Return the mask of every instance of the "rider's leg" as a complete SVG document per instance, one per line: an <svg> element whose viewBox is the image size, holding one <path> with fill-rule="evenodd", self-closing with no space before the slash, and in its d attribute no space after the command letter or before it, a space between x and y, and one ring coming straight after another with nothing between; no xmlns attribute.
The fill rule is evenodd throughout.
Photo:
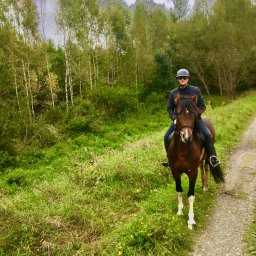
<svg viewBox="0 0 256 256"><path fill-rule="evenodd" d="M203 121L204 120L200 120L202 119L198 120L199 125L202 132L204 136L205 140L205 148L207 155L209 158L209 162L210 164L213 168L221 164L220 160L217 157L215 148L210 134L206 126Z"/></svg>
<svg viewBox="0 0 256 256"><path fill-rule="evenodd" d="M166 153L167 155L168 149L168 148L170 140L171 135L174 131L175 127L174 124L171 124L171 125L168 129L165 135L164 136L164 142ZM168 160L167 162L163 162L161 163L164 167L168 167L169 165Z"/></svg>

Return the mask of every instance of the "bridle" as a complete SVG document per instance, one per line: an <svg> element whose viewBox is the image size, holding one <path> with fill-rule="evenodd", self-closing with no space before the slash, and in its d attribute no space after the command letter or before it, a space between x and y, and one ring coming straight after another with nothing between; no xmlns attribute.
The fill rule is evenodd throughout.
<svg viewBox="0 0 256 256"><path fill-rule="evenodd" d="M187 101L183 102L182 103L180 95L178 95L177 98L178 105L177 110L177 121L175 129L175 133L179 135L180 136L180 140L184 143L190 142L193 140L193 136L195 127L195 118L196 114L194 105L192 104L195 104L194 98L186 97L182 96L184 97L181 98ZM178 126L180 122L179 123L179 118L182 118L181 115L186 115L186 114L190 115L191 112L194 115L192 116L194 117L190 116L188 118L194 118L194 123L190 122L188 123L192 125L182 125ZM190 100L190 99L194 101L193 102L191 101ZM187 118L188 117L184 118L187 120ZM189 133L188 130L188 129L190 129ZM188 101L189 99L189 103Z"/></svg>
<svg viewBox="0 0 256 256"><path fill-rule="evenodd" d="M175 130L175 133L179 135L181 142L186 143L191 142L193 139L194 127L190 126L182 126L177 130ZM184 130L184 128L188 128L191 129L191 133L188 134L187 130Z"/></svg>
<svg viewBox="0 0 256 256"><path fill-rule="evenodd" d="M192 141L193 140L194 126L195 125L191 126L193 125L181 125L179 128L176 123L176 127L174 133L179 135L180 136L180 140L184 143L187 143ZM189 136L189 140L185 139L185 135L183 131L184 127L185 128L191 129L191 134ZM179 117L181 113L178 113L178 115Z"/></svg>

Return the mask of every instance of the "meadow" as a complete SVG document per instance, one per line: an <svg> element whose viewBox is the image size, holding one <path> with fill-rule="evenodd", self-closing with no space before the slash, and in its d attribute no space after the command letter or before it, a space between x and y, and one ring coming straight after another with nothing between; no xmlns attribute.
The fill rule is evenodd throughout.
<svg viewBox="0 0 256 256"><path fill-rule="evenodd" d="M33 156L36 160L22 167L9 169L1 173L0 186L0 255L187 255L192 248L197 235L207 223L214 205L216 195L220 188L211 178L209 193L204 193L201 188L199 175L196 187L195 216L197 224L194 231L188 230L186 225L188 209L187 204L185 200L185 216L176 216L177 207L175 185L169 170L161 167L160 162L166 158L163 145L163 136L169 124L168 115L164 106L154 111L145 113L135 114L123 122L119 120L104 127L104 132L102 136L98 134L81 134L77 137L61 141L49 149L42 150ZM252 92L243 95L235 100L229 101L217 96L207 100L207 109L203 117L209 117L215 126L216 136L216 146L218 154L221 159L224 170L229 158L249 123L255 115L256 93ZM187 177L182 176L184 191L188 190ZM255 233L253 229L247 234L250 241Z"/></svg>

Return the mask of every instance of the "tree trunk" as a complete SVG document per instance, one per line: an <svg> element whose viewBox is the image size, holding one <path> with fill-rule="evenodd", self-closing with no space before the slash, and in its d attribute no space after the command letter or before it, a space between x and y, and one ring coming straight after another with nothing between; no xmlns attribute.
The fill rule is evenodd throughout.
<svg viewBox="0 0 256 256"><path fill-rule="evenodd" d="M27 109L30 123L31 121L32 123L31 116L30 101L29 96L29 92L27 78L25 65L23 60L22 59L23 74L25 89L26 93Z"/></svg>
<svg viewBox="0 0 256 256"><path fill-rule="evenodd" d="M82 98L82 81L81 76L82 78L81 65L81 56L79 59L79 93L81 100Z"/></svg>
<svg viewBox="0 0 256 256"><path fill-rule="evenodd" d="M34 106L34 99L33 92L31 86L31 79L30 70L30 66L28 62L28 68L27 72L28 76L28 88L30 97L31 105L31 111L33 119L35 117Z"/></svg>
<svg viewBox="0 0 256 256"><path fill-rule="evenodd" d="M49 86L51 97L52 104L53 108L55 106L54 95L52 87L52 78L50 73L49 66L48 58L46 55L46 63L47 71L49 82Z"/></svg>
<svg viewBox="0 0 256 256"><path fill-rule="evenodd" d="M17 102L18 110L21 115L20 101L19 98L18 86L17 83L16 70L14 71L15 73L14 74L14 78L15 90Z"/></svg>
<svg viewBox="0 0 256 256"><path fill-rule="evenodd" d="M66 110L68 113L69 109L69 102L68 87L68 65L67 54L66 49L64 46L65 58L65 89L66 105Z"/></svg>
<svg viewBox="0 0 256 256"><path fill-rule="evenodd" d="M73 106L74 105L73 94L73 86L72 77L70 73L70 66L69 69L69 75L68 79L69 77L68 81L69 87L70 97L71 105Z"/></svg>
<svg viewBox="0 0 256 256"><path fill-rule="evenodd" d="M92 91L93 88L93 81L91 67L91 59L89 56L89 63L88 61L89 65L89 73L90 87Z"/></svg>
<svg viewBox="0 0 256 256"><path fill-rule="evenodd" d="M199 64L195 67L195 71L201 81L202 82L207 93L207 95L210 95L209 89L205 81L204 74L204 73L199 63L196 64Z"/></svg>
<svg viewBox="0 0 256 256"><path fill-rule="evenodd" d="M96 65L94 55L92 52L92 61L93 65L94 79L94 86L96 89L97 85L97 76Z"/></svg>

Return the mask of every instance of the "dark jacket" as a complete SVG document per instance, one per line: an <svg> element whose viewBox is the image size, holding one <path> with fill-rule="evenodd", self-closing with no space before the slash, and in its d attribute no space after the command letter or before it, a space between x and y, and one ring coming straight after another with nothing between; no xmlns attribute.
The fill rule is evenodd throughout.
<svg viewBox="0 0 256 256"><path fill-rule="evenodd" d="M181 95L186 96L192 96L196 95L198 99L197 100L197 105L201 112L202 113L205 111L206 107L204 101L203 96L199 88L195 86L187 85L186 87L182 88L180 86L172 90L169 95L169 103L167 109L168 112L173 122L177 117L176 109L177 107L175 100L177 92L178 93ZM199 118L201 118L201 115L199 115Z"/></svg>

